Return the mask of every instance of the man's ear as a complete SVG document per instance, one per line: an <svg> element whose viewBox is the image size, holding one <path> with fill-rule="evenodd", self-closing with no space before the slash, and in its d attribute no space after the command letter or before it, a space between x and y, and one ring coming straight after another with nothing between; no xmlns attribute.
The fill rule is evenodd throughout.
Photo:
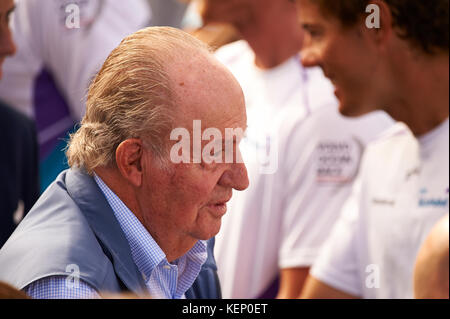
<svg viewBox="0 0 450 319"><path fill-rule="evenodd" d="M116 164L118 169L122 176L130 182L133 186L139 187L142 183L143 172L141 163L143 154L143 145L141 139L127 139L118 146L116 150Z"/></svg>
<svg viewBox="0 0 450 319"><path fill-rule="evenodd" d="M381 49L385 49L390 40L393 35L393 19L391 10L388 4L383 0L370 0L366 8L366 13L365 17L364 26L370 34L376 45Z"/></svg>

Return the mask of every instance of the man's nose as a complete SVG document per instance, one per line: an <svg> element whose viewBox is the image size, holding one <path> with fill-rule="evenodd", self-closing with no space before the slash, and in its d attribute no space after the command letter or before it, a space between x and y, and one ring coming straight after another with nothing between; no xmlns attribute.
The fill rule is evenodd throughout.
<svg viewBox="0 0 450 319"><path fill-rule="evenodd" d="M244 163L233 163L228 170L225 171L221 177L219 184L241 191L245 190L249 185L249 181L246 167Z"/></svg>
<svg viewBox="0 0 450 319"><path fill-rule="evenodd" d="M301 58L301 62L304 67L312 67L317 66L319 65L319 61L317 53L313 48L309 47L303 47L300 53Z"/></svg>

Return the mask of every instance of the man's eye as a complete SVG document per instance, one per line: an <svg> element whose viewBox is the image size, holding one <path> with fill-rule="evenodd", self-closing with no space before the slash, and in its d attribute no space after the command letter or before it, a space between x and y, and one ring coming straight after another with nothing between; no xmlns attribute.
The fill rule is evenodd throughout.
<svg viewBox="0 0 450 319"><path fill-rule="evenodd" d="M317 38L321 36L322 35L322 31L310 26L304 26L304 31L306 35L312 38Z"/></svg>
<svg viewBox="0 0 450 319"><path fill-rule="evenodd" d="M310 37L315 39L320 37L321 36L321 32L316 30L308 30L308 33Z"/></svg>

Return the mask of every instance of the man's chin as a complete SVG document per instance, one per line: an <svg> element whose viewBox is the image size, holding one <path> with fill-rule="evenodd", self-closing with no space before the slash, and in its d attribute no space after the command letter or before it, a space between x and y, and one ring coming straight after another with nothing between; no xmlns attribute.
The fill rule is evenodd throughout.
<svg viewBox="0 0 450 319"><path fill-rule="evenodd" d="M219 233L221 226L222 221L221 218L217 218L210 216L205 217L204 215L201 221L201 222L196 224L196 228L189 232L191 233L189 233L191 237L196 239L199 240L208 240L215 236Z"/></svg>
<svg viewBox="0 0 450 319"><path fill-rule="evenodd" d="M221 220L218 220L214 225L210 225L207 230L203 231L202 233L198 234L197 238L200 240L208 240L214 237L219 233L221 226Z"/></svg>
<svg viewBox="0 0 450 319"><path fill-rule="evenodd" d="M368 113L363 110L365 109L361 107L361 104L353 103L346 103L340 100L339 109L339 113L344 116L347 117L357 117L362 116Z"/></svg>

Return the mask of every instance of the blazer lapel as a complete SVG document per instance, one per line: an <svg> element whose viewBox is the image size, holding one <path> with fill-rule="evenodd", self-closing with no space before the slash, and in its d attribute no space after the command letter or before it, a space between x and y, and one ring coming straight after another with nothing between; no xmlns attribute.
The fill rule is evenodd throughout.
<svg viewBox="0 0 450 319"><path fill-rule="evenodd" d="M132 258L131 251L127 240L109 204L93 178L83 171L72 169L68 169L66 176L66 185L68 193L78 206L84 215L103 247L107 249L112 257L113 266L117 275L128 289L137 294L141 294L146 291L145 283Z"/></svg>

